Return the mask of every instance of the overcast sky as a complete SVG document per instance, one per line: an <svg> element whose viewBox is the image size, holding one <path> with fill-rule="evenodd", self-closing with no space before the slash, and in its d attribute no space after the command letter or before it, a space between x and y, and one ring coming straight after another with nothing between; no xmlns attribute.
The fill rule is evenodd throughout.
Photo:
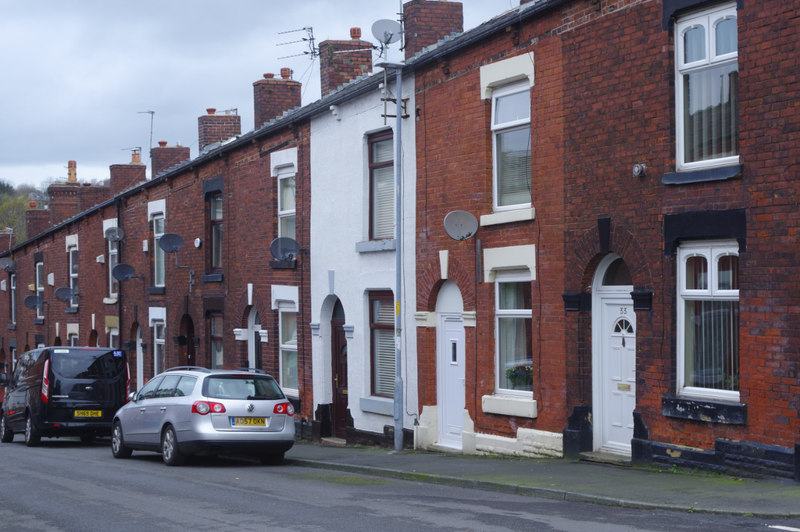
<svg viewBox="0 0 800 532"><path fill-rule="evenodd" d="M269 72L279 75L281 67L291 67L294 79L303 82L303 105L319 99L319 63L309 59L306 31L291 31L311 27L316 42L349 39L349 28L362 27L362 39L373 41L371 26L378 19L397 19L401 0L230 0L38 0L32 1L0 0L0 178L15 185L40 183L67 177L67 160L76 160L79 182L108 179L110 165L130 162L130 148L142 147L142 161L149 163L151 115L143 111L153 111L152 144L160 140L191 147L191 157L197 157L197 120L210 106L219 110L238 109L244 133L253 130L253 83ZM519 0L463 0L465 29L470 29L519 4ZM403 60L396 44L388 59L394 61Z"/></svg>

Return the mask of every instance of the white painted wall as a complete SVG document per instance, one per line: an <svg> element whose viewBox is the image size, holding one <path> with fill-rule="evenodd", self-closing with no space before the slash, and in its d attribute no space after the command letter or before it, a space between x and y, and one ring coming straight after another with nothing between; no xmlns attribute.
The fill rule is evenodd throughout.
<svg viewBox="0 0 800 532"><path fill-rule="evenodd" d="M320 325L312 337L314 405L332 403L330 327L333 297L338 297L344 308L347 326L353 326L352 338L348 338L348 367L349 407L356 429L382 433L384 425L393 425L392 401L370 398L369 321L367 292L373 290L395 290L395 251L358 253L356 244L368 240L369 200L367 135L388 128L395 129L395 118L382 118L385 108L378 88L370 93L341 105L333 112L320 115L311 121L311 291L312 323ZM409 117L402 122L403 159L404 235L403 338L402 342L405 414L404 427L411 428L417 410L415 300L415 185L416 179L413 76L404 73L403 96L410 98L407 106ZM395 114L395 106L390 101L387 114ZM396 95L394 79L391 73L390 90ZM389 415L373 412L382 409Z"/></svg>

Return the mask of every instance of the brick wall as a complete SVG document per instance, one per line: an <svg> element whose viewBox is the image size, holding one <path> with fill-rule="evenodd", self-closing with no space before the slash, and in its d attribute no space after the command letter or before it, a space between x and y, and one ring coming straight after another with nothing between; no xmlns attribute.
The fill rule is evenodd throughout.
<svg viewBox="0 0 800 532"><path fill-rule="evenodd" d="M198 141L199 151L202 152L208 146L215 143L223 141L241 134L241 117L236 114L216 114L216 109L208 107L206 115L198 117Z"/></svg>
<svg viewBox="0 0 800 532"><path fill-rule="evenodd" d="M151 171L152 177L156 177L166 170L190 159L190 148L178 145L169 147L167 141L158 141L158 147L152 148L150 152L151 164Z"/></svg>
<svg viewBox="0 0 800 532"><path fill-rule="evenodd" d="M264 79L258 81L253 84L254 90L254 107L255 129L259 128L269 121L279 116L285 112L301 105L301 83L291 80L291 70L283 67L280 79L276 79L273 74L264 74Z"/></svg>
<svg viewBox="0 0 800 532"><path fill-rule="evenodd" d="M339 87L356 78L372 71L372 43L361 40L361 28L351 28L351 41L337 40L329 40L321 42L319 46L321 86L321 96L325 96Z"/></svg>
<svg viewBox="0 0 800 532"><path fill-rule="evenodd" d="M403 4L403 13L405 37L405 59L412 57L424 48L433 44L452 33L459 33L463 31L463 3L450 1L412 0Z"/></svg>

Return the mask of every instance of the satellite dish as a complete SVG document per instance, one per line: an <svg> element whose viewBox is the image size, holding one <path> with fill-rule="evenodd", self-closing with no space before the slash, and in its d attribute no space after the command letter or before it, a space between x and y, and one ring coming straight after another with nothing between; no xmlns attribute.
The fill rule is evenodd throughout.
<svg viewBox="0 0 800 532"><path fill-rule="evenodd" d="M0 268L6 271L13 271L15 268L15 262L9 257L4 257L0 258Z"/></svg>
<svg viewBox="0 0 800 532"><path fill-rule="evenodd" d="M467 211L459 210L448 212L444 219L444 226L445 230L450 237L456 240L463 241L468 239L475 234L478 228L478 221L476 217Z"/></svg>
<svg viewBox="0 0 800 532"><path fill-rule="evenodd" d="M68 302L72 300L74 294L71 288L67 286L63 286L56 289L54 293L55 293L56 298L64 302Z"/></svg>
<svg viewBox="0 0 800 532"><path fill-rule="evenodd" d="M280 260L290 260L294 259L299 251L299 244L294 239L286 237L279 237L274 239L270 245L270 250L275 259Z"/></svg>
<svg viewBox="0 0 800 532"><path fill-rule="evenodd" d="M117 242L121 241L124 237L124 231L118 227L114 226L107 229L104 234L105 238L112 242Z"/></svg>
<svg viewBox="0 0 800 532"><path fill-rule="evenodd" d="M35 295L30 295L24 298L24 304L26 307L31 309L41 307L43 302L42 297Z"/></svg>
<svg viewBox="0 0 800 532"><path fill-rule="evenodd" d="M373 35L381 44L385 45L396 42L400 39L402 30L401 24L393 20L386 19L382 19L375 22L372 26L372 31Z"/></svg>
<svg viewBox="0 0 800 532"><path fill-rule="evenodd" d="M160 238L158 244L160 248L166 252L176 252L183 247L183 240L181 236L177 234L171 233L164 233Z"/></svg>
<svg viewBox="0 0 800 532"><path fill-rule="evenodd" d="M123 263L118 263L112 270L112 276L118 281L125 281L133 277L135 272L133 267L129 264Z"/></svg>

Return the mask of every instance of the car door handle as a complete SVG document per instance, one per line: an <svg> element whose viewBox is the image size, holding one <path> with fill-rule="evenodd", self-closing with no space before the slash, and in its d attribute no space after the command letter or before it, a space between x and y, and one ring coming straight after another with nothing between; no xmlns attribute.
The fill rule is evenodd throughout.
<svg viewBox="0 0 800 532"><path fill-rule="evenodd" d="M162 406L161 408L160 406L160 411L162 412L166 411L167 407L166 406Z"/></svg>
<svg viewBox="0 0 800 532"><path fill-rule="evenodd" d="M143 407L139 409L140 413L145 413L146 409L146 408Z"/></svg>

